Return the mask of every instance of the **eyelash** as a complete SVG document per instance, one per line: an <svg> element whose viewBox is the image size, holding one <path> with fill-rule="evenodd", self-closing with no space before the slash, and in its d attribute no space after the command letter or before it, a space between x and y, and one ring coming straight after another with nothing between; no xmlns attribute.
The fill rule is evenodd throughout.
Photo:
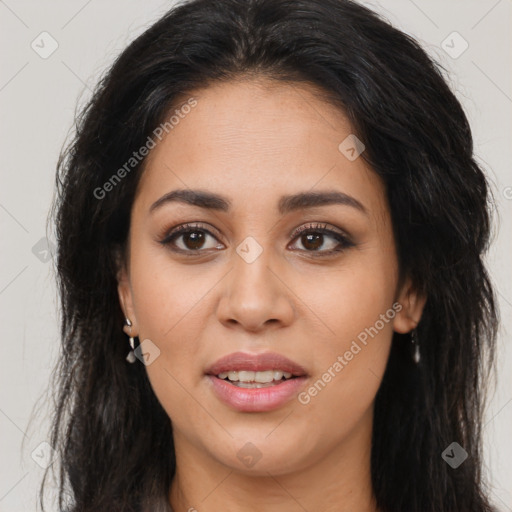
<svg viewBox="0 0 512 512"><path fill-rule="evenodd" d="M300 250L303 252L311 253L315 257L326 257L341 252L346 249L355 245L346 235L333 230L327 229L327 224L316 223L302 226L296 229L292 234L292 241L305 234L320 234L327 235L335 239L340 245L336 248L326 251ZM198 231L205 233L216 239L215 235L209 230L201 226L201 224L184 224L174 229L166 235L164 239L159 242L163 245L170 246L180 236ZM190 256L197 256L204 249L192 250L184 250L171 247L171 250Z"/></svg>

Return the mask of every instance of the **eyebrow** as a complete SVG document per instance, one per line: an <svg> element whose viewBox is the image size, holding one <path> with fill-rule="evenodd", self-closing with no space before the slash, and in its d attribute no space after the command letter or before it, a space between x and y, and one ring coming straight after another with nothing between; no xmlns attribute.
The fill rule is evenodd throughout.
<svg viewBox="0 0 512 512"><path fill-rule="evenodd" d="M336 191L323 191L313 192L309 191L283 196L279 199L278 206L278 212L282 215L295 211L310 208L335 204L352 207L367 215L368 211L363 204L353 197L342 192ZM201 208L224 212L229 212L232 204L229 198L218 194L202 190L180 189L165 194L151 205L150 213L166 204L176 202L187 204Z"/></svg>

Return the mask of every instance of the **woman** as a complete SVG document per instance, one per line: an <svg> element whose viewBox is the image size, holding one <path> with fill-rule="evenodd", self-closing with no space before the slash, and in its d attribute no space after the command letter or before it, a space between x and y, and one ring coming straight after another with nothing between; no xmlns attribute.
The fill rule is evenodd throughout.
<svg viewBox="0 0 512 512"><path fill-rule="evenodd" d="M195 0L177 6L130 44L109 70L80 118L76 137L59 162L56 214L59 282L62 301L62 357L56 374L60 393L51 439L62 460L60 508L72 511L239 510L292 511L467 512L492 510L481 476L481 433L482 384L493 361L497 319L494 296L482 259L489 239L488 189L485 177L473 157L471 132L464 112L434 63L416 42L362 6L346 0Z"/></svg>

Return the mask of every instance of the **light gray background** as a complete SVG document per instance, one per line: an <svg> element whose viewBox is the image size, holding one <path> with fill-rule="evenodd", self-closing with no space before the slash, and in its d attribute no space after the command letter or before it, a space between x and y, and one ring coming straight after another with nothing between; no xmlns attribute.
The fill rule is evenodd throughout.
<svg viewBox="0 0 512 512"><path fill-rule="evenodd" d="M50 1L0 0L0 42L3 49L0 73L1 149L0 225L1 235L0 299L2 347L0 393L0 512L36 511L36 497L43 470L34 460L44 464L50 450L41 443L46 441L48 409L43 399L35 421L29 425L29 419L49 379L51 370L58 354L58 308L51 261L45 261L46 219L54 188L54 173L58 154L71 128L76 106L84 104L99 76L125 46L174 4L166 1L127 1L71 0ZM495 503L504 511L512 511L512 353L510 344L512 299L511 268L512 175L510 169L512 152L511 27L512 0L384 0L363 3L382 13L397 27L419 39L425 48L449 70L451 84L466 110L473 128L476 153L491 179L499 210L495 241L488 258L491 274L499 294L502 322L500 340L498 386L486 414L485 433L485 459ZM32 40L42 48L40 33L47 31L58 43L58 49L45 60L31 48ZM457 31L470 46L455 59L443 49L443 40L458 54L465 43L457 36L446 37ZM44 48L50 47L46 38Z"/></svg>

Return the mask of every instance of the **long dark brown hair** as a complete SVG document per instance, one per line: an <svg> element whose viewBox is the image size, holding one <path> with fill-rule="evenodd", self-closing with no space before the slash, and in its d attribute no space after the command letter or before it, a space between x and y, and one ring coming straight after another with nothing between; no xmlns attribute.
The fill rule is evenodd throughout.
<svg viewBox="0 0 512 512"><path fill-rule="evenodd" d="M176 467L171 422L152 391L143 364L126 364L128 345L122 327L124 319L117 296L116 255L124 250L134 196L144 160L132 168L102 199L95 194L130 158L189 90L246 76L313 85L348 117L357 135L366 145L364 156L386 185L395 234L401 275L411 277L416 288L428 298L418 330L422 361L416 366L409 355L410 337L395 333L384 379L376 397L371 462L373 487L379 508L385 512L487 512L492 510L482 478L481 434L485 384L492 373L498 317L493 290L482 259L489 243L491 194L484 174L474 157L471 131L463 109L446 82L443 68L428 56L418 43L363 6L348 0L194 0L175 6L123 51L98 85L89 103L77 118L76 135L60 157L57 174L57 195L54 207L58 253L56 269L61 300L61 355L54 373L56 407L50 438L59 458L59 508L68 512L170 510L168 495ZM452 468L440 455L454 441L470 455L458 468ZM46 475L40 492L42 506Z"/></svg>

